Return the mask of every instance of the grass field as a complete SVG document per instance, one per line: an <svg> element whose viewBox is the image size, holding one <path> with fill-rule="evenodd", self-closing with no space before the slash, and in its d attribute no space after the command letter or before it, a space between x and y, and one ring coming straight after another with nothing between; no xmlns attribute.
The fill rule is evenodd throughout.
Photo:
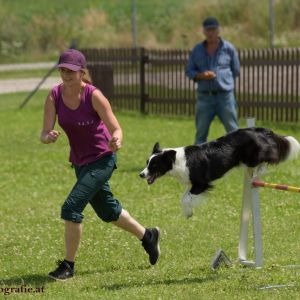
<svg viewBox="0 0 300 300"><path fill-rule="evenodd" d="M173 147L188 144L193 141L194 125L192 118L167 118L141 115L133 113L117 113L125 135L124 146L118 154L118 168L110 182L115 195L129 212L146 226L159 226L161 230L161 259L155 267L150 267L143 249L135 238L108 224L99 221L89 206L85 211L84 230L76 265L76 277L68 282L53 282L45 276L54 268L56 260L64 257L63 223L60 219L60 207L74 182L74 174L68 162L68 145L64 133L55 145L44 145L39 142L39 133L41 128L43 100L47 92L39 92L23 110L16 109L26 94L0 95L0 148L1 158L0 262L0 288L3 296L5 287L19 288L22 284L29 288L43 287L43 293L36 294L24 293L20 294L12 293L9 299L40 297L47 299L299 299L300 285L299 281L300 269L288 269L280 266L300 264L299 217L299 194L261 189L261 209L263 233L264 268L256 270L242 267L236 263L232 268L221 268L214 272L210 270L211 259L219 248L224 249L229 257L236 262L240 217L243 168L236 169L215 183L215 189L209 192L207 202L196 209L195 214L190 220L185 220L181 215L179 200L184 188L173 179L166 177L159 180L150 188L138 175L155 141L160 141L163 147ZM270 168L264 179L268 181L299 186L300 164L298 160ZM259 123L279 133L293 135L300 140L300 128L299 124ZM224 134L222 126L216 120L211 127L210 140ZM258 289L265 286L287 284L292 286L276 289ZM241 119L241 127L246 124Z"/></svg>
<svg viewBox="0 0 300 300"><path fill-rule="evenodd" d="M10 79L29 78L40 78L42 79L49 71L49 69L39 69L33 70L35 69L31 69L29 70L16 70L6 71L0 72L0 80L5 79ZM58 70L57 72L56 70L51 73L51 76L59 76Z"/></svg>
<svg viewBox="0 0 300 300"><path fill-rule="evenodd" d="M79 48L91 47L129 47L133 45L131 30L131 22L132 0L112 0L108 1L92 0L74 0L71 6L69 0L20 0L16 1L0 0L1 9L0 14L0 57L2 62L14 62L54 60L60 51L68 47L72 40L76 40ZM210 1L188 0L143 0L145 1L136 1L137 44L142 47L159 49L172 48L190 49L203 38L201 27L202 20L208 16L214 15L220 20L222 27L222 35L238 48L264 48L269 46L269 14L268 1L253 0L249 1L233 0L216 0ZM299 47L299 16L300 8L299 1L291 0L274 1L274 46L279 47Z"/></svg>

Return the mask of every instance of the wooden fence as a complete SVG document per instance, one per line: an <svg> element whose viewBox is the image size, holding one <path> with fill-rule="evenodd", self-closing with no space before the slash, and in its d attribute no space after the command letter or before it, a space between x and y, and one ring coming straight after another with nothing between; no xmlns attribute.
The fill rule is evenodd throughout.
<svg viewBox="0 0 300 300"><path fill-rule="evenodd" d="M185 69L190 52L189 50L150 50L143 48L119 48L115 49L81 49L87 58L89 67L95 84L99 87L110 100L115 109L138 110L144 113L183 115L194 115L196 94L196 85L185 76ZM240 117L253 116L260 120L294 122L298 121L300 104L299 94L300 66L300 48L290 48L286 49L252 49L238 50L241 64L241 73L236 82L236 96L238 104Z"/></svg>

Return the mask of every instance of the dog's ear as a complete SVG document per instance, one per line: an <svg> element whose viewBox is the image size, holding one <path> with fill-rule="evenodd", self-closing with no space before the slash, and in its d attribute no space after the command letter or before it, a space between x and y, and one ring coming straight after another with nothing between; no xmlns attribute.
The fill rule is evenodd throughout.
<svg viewBox="0 0 300 300"><path fill-rule="evenodd" d="M153 148L152 153L153 154L159 153L163 151L161 149L159 143L160 142L156 142Z"/></svg>
<svg viewBox="0 0 300 300"><path fill-rule="evenodd" d="M168 151L164 151L163 156L166 162L171 165L175 162L176 158L176 151L174 150L166 150Z"/></svg>

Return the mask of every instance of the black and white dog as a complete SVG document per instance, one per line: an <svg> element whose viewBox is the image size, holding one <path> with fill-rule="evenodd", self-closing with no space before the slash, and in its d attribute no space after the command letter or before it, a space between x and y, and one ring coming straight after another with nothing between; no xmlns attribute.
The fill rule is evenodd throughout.
<svg viewBox="0 0 300 300"><path fill-rule="evenodd" d="M277 164L288 159L296 158L300 150L300 146L297 140L290 136L280 136L265 128L249 128L239 129L228 134L213 141L198 145L192 145L184 147L174 148L160 149L159 143L155 144L151 155L147 161L147 167L140 173L140 177L147 179L148 184L152 184L158 178L165 174L169 174L177 179L183 184L187 186L187 190L182 197L181 201L184 215L188 218L193 215L193 207L200 203L203 198L201 194L212 187L211 182L221 177L232 168L242 164L252 168L260 167L266 164Z"/></svg>

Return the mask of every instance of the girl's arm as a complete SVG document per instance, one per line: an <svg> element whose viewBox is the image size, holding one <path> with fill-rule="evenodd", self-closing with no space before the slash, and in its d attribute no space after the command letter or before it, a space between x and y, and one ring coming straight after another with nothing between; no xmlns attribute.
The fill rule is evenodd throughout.
<svg viewBox="0 0 300 300"><path fill-rule="evenodd" d="M112 110L109 102L105 96L98 90L93 91L92 100L92 104L95 110L108 129L112 137L112 138L109 142L109 146L112 151L114 152L121 148L122 144L123 136L122 130Z"/></svg>
<svg viewBox="0 0 300 300"><path fill-rule="evenodd" d="M44 117L43 128L41 132L40 139L42 143L47 144L56 142L57 139L60 134L57 130L53 130L56 120L56 111L54 103L54 99L52 97L51 92L50 92L47 97L44 106Z"/></svg>

